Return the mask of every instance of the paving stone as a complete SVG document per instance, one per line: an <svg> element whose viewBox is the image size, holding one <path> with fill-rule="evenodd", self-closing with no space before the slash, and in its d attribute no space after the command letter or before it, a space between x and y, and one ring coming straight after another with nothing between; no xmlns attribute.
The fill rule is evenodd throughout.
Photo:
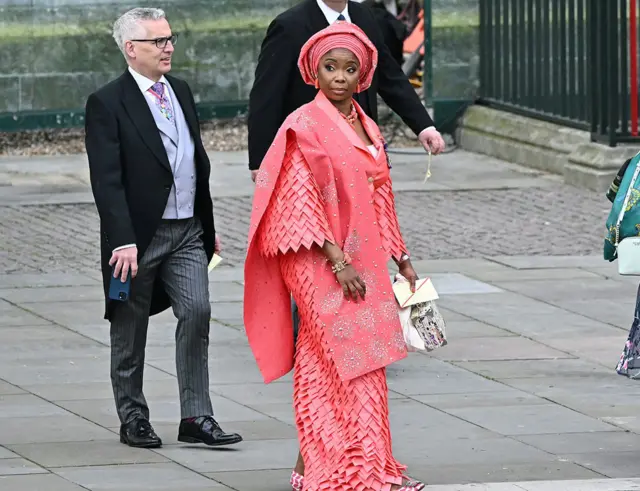
<svg viewBox="0 0 640 491"><path fill-rule="evenodd" d="M213 479L224 484L237 491L274 491L282 491L286 489L291 475L292 468L290 466L283 469L256 470L237 472L218 472L204 474Z"/></svg>
<svg viewBox="0 0 640 491"><path fill-rule="evenodd" d="M108 379L101 381L81 383L70 383L25 385L24 389L43 398L54 402L65 401L90 400L101 400L113 401L113 391L111 383ZM146 377L147 370L145 369L144 392L146 397L150 399L169 399L178 395L178 386L177 379L167 375L163 379L149 380Z"/></svg>
<svg viewBox="0 0 640 491"><path fill-rule="evenodd" d="M492 260L516 269L565 268L577 268L598 267L606 264L601 255L589 255L585 254L583 255L548 255L550 256L538 255L533 256L526 255L493 256Z"/></svg>
<svg viewBox="0 0 640 491"><path fill-rule="evenodd" d="M79 301L73 303L73 308L69 308L68 303L58 302L41 302L29 304L28 309L34 313L49 321L57 323L66 326L81 325L87 323L95 324L103 319L104 309L104 301ZM36 326L36 323L31 324Z"/></svg>
<svg viewBox="0 0 640 491"><path fill-rule="evenodd" d="M48 326L33 326L7 327L1 328L3 342L0 346L0 357L7 359L19 358L23 360L40 357L55 358L72 358L80 353L85 356L89 355L98 356L107 354L109 350L105 345L69 330L55 325ZM34 343L35 338L38 342Z"/></svg>
<svg viewBox="0 0 640 491"><path fill-rule="evenodd" d="M549 404L545 405L499 407L469 408L447 409L446 412L501 435L522 435L556 433L575 433L604 431L608 432L615 431L616 427L556 405Z"/></svg>
<svg viewBox="0 0 640 491"><path fill-rule="evenodd" d="M582 393L558 391L550 393L544 397L548 400L569 408L586 415L600 419L604 419L612 417L620 417L633 416L637 414L638 403L640 405L640 395L635 391L631 393L617 393L613 395L609 393L600 393L595 386L591 393Z"/></svg>
<svg viewBox="0 0 640 491"><path fill-rule="evenodd" d="M552 482L554 481L538 482L522 482L516 484L526 491L635 491L640 489L640 480L636 479L610 479L606 480L596 479L590 480L583 480Z"/></svg>
<svg viewBox="0 0 640 491"><path fill-rule="evenodd" d="M11 424L0 425L0 441L4 445L36 443L88 441L97 440L110 440L118 437L117 435L80 417L69 415L67 416L47 416L36 418L11 418Z"/></svg>
<svg viewBox="0 0 640 491"><path fill-rule="evenodd" d="M572 358L572 355L556 350L522 337L487 337L485 338L475 338L469 342L451 343L433 352L432 356L442 360L451 361L497 360L507 357L511 359L526 359L530 360L543 359Z"/></svg>
<svg viewBox="0 0 640 491"><path fill-rule="evenodd" d="M158 449L159 453L187 468L200 473L209 473L227 471L234 471L280 469L291 469L295 464L298 453L298 439L285 440L279 439L277 440L266 440L251 442L245 442L229 447L225 450L207 449L203 451L202 447L190 446L175 446ZM282 486L286 487L287 481Z"/></svg>
<svg viewBox="0 0 640 491"><path fill-rule="evenodd" d="M128 491L139 490L170 491L218 488L226 488L214 481L174 463L159 463L157 464L119 465L111 466L96 466L56 469L55 473L68 480L93 491L119 490Z"/></svg>
<svg viewBox="0 0 640 491"><path fill-rule="evenodd" d="M60 405L69 411L97 424L104 427L117 427L120 423L116 411L114 402L106 400L83 400L81 401L57 401ZM263 415L246 407L219 396L212 396L212 403L216 412L216 419L221 423L240 421L253 421L267 419ZM177 422L181 419L179 399L177 395L171 399L163 400L153 400L147 397L147 401L151 414L151 423L166 423Z"/></svg>
<svg viewBox="0 0 640 491"><path fill-rule="evenodd" d="M419 277L423 278L429 276L432 280L433 284L439 295L463 295L472 294L501 293L501 289L491 285L468 277L458 273L447 273L449 274L439 273L429 274L418 269Z"/></svg>
<svg viewBox="0 0 640 491"><path fill-rule="evenodd" d="M295 425L294 409L291 402L286 402L284 403L251 404L251 408L260 413L276 420L292 426Z"/></svg>
<svg viewBox="0 0 640 491"><path fill-rule="evenodd" d="M495 282L494 284L505 290L522 294L528 297L555 303L559 300L563 301L582 300L618 299L627 295L629 291L627 285L611 280L605 280L599 277L581 278L578 282L574 279L554 279L535 281L519 281L521 280Z"/></svg>
<svg viewBox="0 0 640 491"><path fill-rule="evenodd" d="M86 356L79 352L76 356L63 358L31 358L27 360L0 360L0 370L5 380L18 386L27 385L58 383L62 381L76 383L84 383L108 380L110 369L109 355L99 356L90 355ZM169 375L151 367L146 367L144 376L146 380L166 379Z"/></svg>
<svg viewBox="0 0 640 491"><path fill-rule="evenodd" d="M0 396L0 421L5 418L38 418L46 416L69 416L70 414L62 408L35 396L30 394L25 394L21 395L14 395ZM9 424L6 420L4 424Z"/></svg>
<svg viewBox="0 0 640 491"><path fill-rule="evenodd" d="M3 476L0 480L0 491L55 491L82 491L87 489L70 482L56 475L50 474L33 474L35 475Z"/></svg>
<svg viewBox="0 0 640 491"><path fill-rule="evenodd" d="M437 371L432 371L417 375L406 365L398 364L387 368L387 381L390 389L401 394L409 396L433 394L447 394L477 392L491 392L499 389L502 385L464 370L447 367Z"/></svg>
<svg viewBox="0 0 640 491"><path fill-rule="evenodd" d="M24 390L20 388L6 382L2 380L0 380L0 395L5 395L24 394L25 392Z"/></svg>
<svg viewBox="0 0 640 491"><path fill-rule="evenodd" d="M594 361L603 365L614 368L619 359L628 336L625 333L621 332L603 336L595 336L587 338L548 338L545 343L556 349L568 352L575 356L578 356L584 359Z"/></svg>
<svg viewBox="0 0 640 491"><path fill-rule="evenodd" d="M148 450L132 448L121 444L115 434L113 439L102 441L71 442L59 443L39 443L19 445L11 445L11 449L29 460L47 468L65 467L134 464L154 463L167 462L166 458L154 452Z"/></svg>
<svg viewBox="0 0 640 491"><path fill-rule="evenodd" d="M45 319L33 312L13 305L0 299L0 329L5 327L24 326L51 325L50 321Z"/></svg>
<svg viewBox="0 0 640 491"><path fill-rule="evenodd" d="M7 448L0 446L0 459L20 458L18 457L20 456L12 452Z"/></svg>
<svg viewBox="0 0 640 491"><path fill-rule="evenodd" d="M460 485L441 485L427 486L426 491L634 491L640 489L640 480L624 479L590 479L588 480L578 480L534 481L511 483L462 484Z"/></svg>
<svg viewBox="0 0 640 491"><path fill-rule="evenodd" d="M551 268L529 269L516 269L508 267L501 270L472 272L467 274L470 276L485 282L492 284L498 284L501 282L546 282L557 279L562 280L593 279L602 278L597 272L591 270L575 268L563 268L559 267Z"/></svg>
<svg viewBox="0 0 640 491"><path fill-rule="evenodd" d="M100 286L99 280L89 275L85 274L63 273L57 272L55 273L34 273L12 274L4 274L0 275L0 288L5 289L24 288L26 291L32 288L55 287Z"/></svg>
<svg viewBox="0 0 640 491"><path fill-rule="evenodd" d="M20 458L10 458L6 459L0 459L0 476L34 474L46 474L48 471L27 460Z"/></svg>
<svg viewBox="0 0 640 491"><path fill-rule="evenodd" d="M505 386L499 390L494 392L463 393L455 394L439 394L410 396L413 399L440 410L454 409L464 407L499 407L542 404L548 404L548 401L533 395L517 390Z"/></svg>
<svg viewBox="0 0 640 491"><path fill-rule="evenodd" d="M484 465L462 465L453 464L437 466L426 465L423 463L420 467L410 470L412 477L419 479L430 484L450 484L452 475L456 475L456 481L462 484L471 483L502 482L516 482L524 480L554 480L603 478L600 474L573 463L553 461L548 463L512 464L493 463ZM566 491L561 486L554 491Z"/></svg>
<svg viewBox="0 0 640 491"><path fill-rule="evenodd" d="M5 299L18 304L25 304L45 302L71 302L71 309L74 302L99 301L104 299L104 291L101 285L94 282L91 285L73 286L40 287L5 289L0 290L0 298Z"/></svg>
<svg viewBox="0 0 640 491"><path fill-rule="evenodd" d="M427 441L432 442L444 442L455 439L465 439L469 441L488 438L499 438L497 434L456 417L413 400L393 400L389 403L391 428L394 442L402 442L401 448L409 448L419 456Z"/></svg>
<svg viewBox="0 0 640 491"><path fill-rule="evenodd" d="M451 342L464 342L465 339L489 337L505 337L514 336L517 334L480 322L471 320L467 321L452 321L447 318L446 321L447 339Z"/></svg>
<svg viewBox="0 0 640 491"><path fill-rule="evenodd" d="M573 377L581 377L599 374L605 379L610 378L612 371L598 364L580 359L563 359L519 360L510 359L504 360L457 362L456 365L488 378L501 380L503 379L522 378L553 377L562 376L563 379Z"/></svg>
<svg viewBox="0 0 640 491"><path fill-rule="evenodd" d="M562 455L564 458L577 464L611 478L637 477L638 473L637 468L637 459L633 458L637 456L637 452L609 451L611 452L600 452Z"/></svg>
<svg viewBox="0 0 640 491"><path fill-rule="evenodd" d="M559 455L564 454L590 454L616 452L638 452L640 449L640 435L633 433L616 431L611 432L567 433L562 434L528 435L518 436L517 439L527 444L553 454Z"/></svg>
<svg viewBox="0 0 640 491"><path fill-rule="evenodd" d="M239 302L243 301L244 293L244 289L242 285L235 282L230 282L216 282L210 283L209 288L210 298L211 302L219 303L220 302Z"/></svg>

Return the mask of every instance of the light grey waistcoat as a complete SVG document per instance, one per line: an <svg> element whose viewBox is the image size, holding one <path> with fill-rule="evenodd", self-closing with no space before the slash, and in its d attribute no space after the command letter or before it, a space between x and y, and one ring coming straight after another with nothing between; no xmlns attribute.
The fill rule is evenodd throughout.
<svg viewBox="0 0 640 491"><path fill-rule="evenodd" d="M164 219L183 219L193 217L194 209L196 184L195 149L194 143L185 118L177 97L168 82L165 86L169 94L174 114L176 125L166 119L155 104L146 99L159 131L173 173L174 181L163 216Z"/></svg>

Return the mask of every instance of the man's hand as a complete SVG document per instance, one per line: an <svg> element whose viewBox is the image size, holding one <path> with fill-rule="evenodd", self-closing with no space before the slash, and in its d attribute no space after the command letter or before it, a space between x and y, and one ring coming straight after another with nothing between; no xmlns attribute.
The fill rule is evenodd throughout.
<svg viewBox="0 0 640 491"><path fill-rule="evenodd" d="M131 278L135 278L138 271L138 266L137 259L138 251L136 246L132 246L113 251L112 256L109 262L110 267L115 265L113 274L114 278L120 276L122 282L126 282L130 270L131 274Z"/></svg>
<svg viewBox="0 0 640 491"><path fill-rule="evenodd" d="M221 251L221 244L219 236L216 233L215 238L214 252L218 255Z"/></svg>
<svg viewBox="0 0 640 491"><path fill-rule="evenodd" d="M251 178L254 183L256 182L256 180L259 170L251 170Z"/></svg>
<svg viewBox="0 0 640 491"><path fill-rule="evenodd" d="M430 151L434 155L441 153L445 148L445 143L440 133L433 126L424 130L419 134L418 138L421 143L427 152Z"/></svg>

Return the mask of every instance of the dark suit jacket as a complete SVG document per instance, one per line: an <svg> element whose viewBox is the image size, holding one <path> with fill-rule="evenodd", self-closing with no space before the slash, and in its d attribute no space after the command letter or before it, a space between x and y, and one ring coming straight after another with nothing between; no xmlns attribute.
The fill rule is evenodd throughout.
<svg viewBox="0 0 640 491"><path fill-rule="evenodd" d="M135 242L138 249L138 261L144 255L161 221L173 182L173 174L159 132L145 98L128 69L124 74L89 96L86 106L85 127L86 132L85 141L89 162L92 191L100 217L101 245L101 263L106 303L105 318L109 319L112 305L108 298L109 281L112 275L109 263L114 248ZM202 237L207 256L210 260L214 252L215 234L211 195L209 187L210 163L202 143L194 99L187 83L174 77L166 76L177 97L194 140L197 175L195 205L195 215L201 220L204 232ZM150 315L161 312L171 305L161 282L157 279L154 289Z"/></svg>
<svg viewBox="0 0 640 491"><path fill-rule="evenodd" d="M303 0L301 3L279 15L270 25L262 45L255 74L255 80L250 96L248 121L249 135L249 167L253 170L258 169L279 128L289 114L301 106L313 100L318 90L304 82L296 65L302 46L312 35L329 25L316 0ZM371 89L357 95L357 100L371 118L377 121L377 92L416 134L434 124L401 68L388 51L374 16L370 8L349 0L349 14L353 23L359 26L376 46L379 52L379 62Z"/></svg>

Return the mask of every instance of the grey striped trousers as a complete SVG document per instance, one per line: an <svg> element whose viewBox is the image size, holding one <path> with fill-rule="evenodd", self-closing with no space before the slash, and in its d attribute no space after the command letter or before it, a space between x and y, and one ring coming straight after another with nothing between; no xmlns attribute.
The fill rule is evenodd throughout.
<svg viewBox="0 0 640 491"><path fill-rule="evenodd" d="M198 417L213 414L209 390L208 357L210 313L208 282L207 259L200 236L203 230L198 218L182 220L163 220L160 225L150 245L139 262L138 274L132 281L129 301L116 303L111 320L111 378L118 415L122 423L127 423L141 416L149 419L149 409L143 393L143 376L150 303L155 279L160 278L170 298L173 311L178 320L176 332L176 362L182 418Z"/></svg>

